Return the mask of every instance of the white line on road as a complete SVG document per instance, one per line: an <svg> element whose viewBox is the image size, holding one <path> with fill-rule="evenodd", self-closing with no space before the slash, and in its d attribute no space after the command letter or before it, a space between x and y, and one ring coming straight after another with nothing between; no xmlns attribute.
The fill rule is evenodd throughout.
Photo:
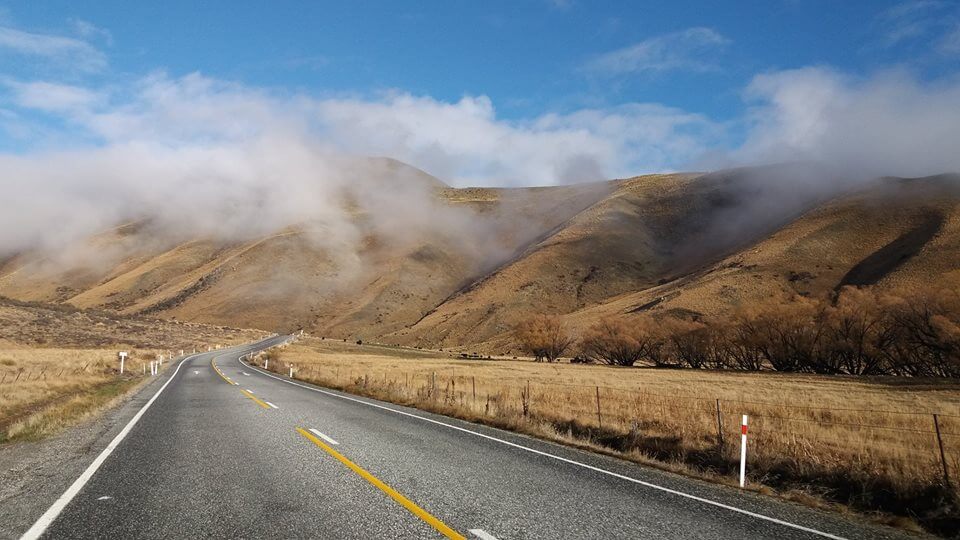
<svg viewBox="0 0 960 540"><path fill-rule="evenodd" d="M472 534L478 538L482 540L499 540L492 535L481 529L470 529L468 532Z"/></svg>
<svg viewBox="0 0 960 540"><path fill-rule="evenodd" d="M173 381L184 362L198 355L193 355L183 359L170 377L153 396L136 414L108 445L72 484L34 524L21 538L21 540L31 540L39 538L92 477L110 455L130 432L134 426L169 384Z"/></svg>
<svg viewBox="0 0 960 540"><path fill-rule="evenodd" d="M311 428L309 431L328 442L334 445L339 445L339 443L333 439L326 435L321 432L320 432L315 429Z"/></svg>
<svg viewBox="0 0 960 540"><path fill-rule="evenodd" d="M272 403L268 401L265 401L265 403L274 409L278 409L278 406L277 406Z"/></svg>
<svg viewBox="0 0 960 540"><path fill-rule="evenodd" d="M800 525L719 502L669 488L620 474L587 464L515 443L489 435L461 427L360 399L309 386L265 372L254 366L248 366L260 374L299 387L326 395L381 409L473 435L509 446L617 478L647 487L759 519L835 540L847 540L843 537Z"/></svg>
<svg viewBox="0 0 960 540"><path fill-rule="evenodd" d="M245 376L250 376L249 373L245 372L243 372L241 373Z"/></svg>
<svg viewBox="0 0 960 540"><path fill-rule="evenodd" d="M254 392L252 390L248 389L246 389L246 391L252 394L254 394Z"/></svg>

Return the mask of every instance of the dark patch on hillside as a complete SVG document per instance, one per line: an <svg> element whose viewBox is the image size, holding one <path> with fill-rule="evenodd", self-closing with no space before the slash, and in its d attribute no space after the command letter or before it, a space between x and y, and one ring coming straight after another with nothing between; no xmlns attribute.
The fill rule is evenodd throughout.
<svg viewBox="0 0 960 540"><path fill-rule="evenodd" d="M873 285L906 262L922 249L941 229L946 219L943 213L937 210L929 209L918 224L911 229L865 258L848 271L837 286L837 290L845 285L860 286Z"/></svg>

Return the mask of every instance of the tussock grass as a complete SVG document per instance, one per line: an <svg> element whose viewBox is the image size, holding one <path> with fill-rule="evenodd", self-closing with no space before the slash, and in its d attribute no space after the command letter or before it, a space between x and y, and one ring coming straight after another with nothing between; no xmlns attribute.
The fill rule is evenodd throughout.
<svg viewBox="0 0 960 540"><path fill-rule="evenodd" d="M90 349L55 349L8 348L0 350L0 442L24 439L36 439L54 432L100 409L150 377L148 363L155 360L161 352L150 350L130 350L131 355L125 363L125 374L119 375L116 350ZM171 364L164 361L163 370Z"/></svg>
<svg viewBox="0 0 960 540"><path fill-rule="evenodd" d="M887 521L901 525L914 518L930 531L948 534L959 526L956 482L960 473L960 384L946 380L661 369L537 363L520 360L456 360L414 351L307 339L274 354L269 368L285 374L292 363L297 377L331 387L538 436L729 483L737 478L741 414L750 415L748 479L754 489L773 491L807 503L839 504L867 513L883 512ZM953 483L950 489L943 482L943 471L931 414L937 413L948 467Z"/></svg>

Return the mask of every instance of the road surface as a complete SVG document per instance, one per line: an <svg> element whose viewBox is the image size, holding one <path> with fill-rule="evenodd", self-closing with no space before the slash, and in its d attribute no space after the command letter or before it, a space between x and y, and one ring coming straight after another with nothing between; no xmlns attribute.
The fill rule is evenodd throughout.
<svg viewBox="0 0 960 540"><path fill-rule="evenodd" d="M147 403L104 452L92 450L90 467L26 534L24 538L443 538L779 538L901 538L896 531L730 488L718 486L474 424L304 384L241 363L240 355L279 343L281 336L254 345L192 355L168 373L169 381Z"/></svg>

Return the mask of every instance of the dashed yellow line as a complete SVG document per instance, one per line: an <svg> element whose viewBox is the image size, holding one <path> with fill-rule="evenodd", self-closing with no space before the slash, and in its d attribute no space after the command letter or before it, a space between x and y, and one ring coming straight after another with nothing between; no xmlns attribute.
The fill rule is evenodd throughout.
<svg viewBox="0 0 960 540"><path fill-rule="evenodd" d="M298 427L297 431L306 438L335 458L369 482L384 492L415 515L431 526L446 537L451 539L466 540L466 538L420 507L359 466L354 463L306 430Z"/></svg>
<svg viewBox="0 0 960 540"><path fill-rule="evenodd" d="M242 393L247 397L263 408L268 409L271 407L268 404L254 396L253 394L246 390L241 390Z"/></svg>
<svg viewBox="0 0 960 540"><path fill-rule="evenodd" d="M215 371L221 378L227 382L232 385L236 385L239 383L232 381L229 377L225 376L223 372L220 371L215 362L213 358L211 360L211 365Z"/></svg>

